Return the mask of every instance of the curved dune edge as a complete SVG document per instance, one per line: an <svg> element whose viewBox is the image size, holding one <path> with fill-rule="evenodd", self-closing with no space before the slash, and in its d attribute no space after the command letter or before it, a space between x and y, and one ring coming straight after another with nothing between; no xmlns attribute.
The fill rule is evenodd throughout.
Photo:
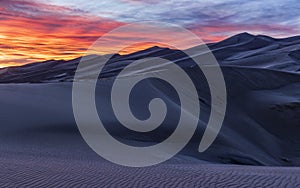
<svg viewBox="0 0 300 188"><path fill-rule="evenodd" d="M117 166L104 160L93 152L86 144L79 133L73 117L71 99L71 90L74 72L80 59L68 61L48 61L19 67L0 69L0 118L1 122L0 131L0 162L1 170L0 187L19 186L83 186L97 187L106 185L111 186L123 186L138 187L142 186L211 187L239 187L243 186L270 187L295 187L300 186L299 174L300 168L290 166L300 166L300 147L299 132L300 94L299 55L300 41L299 37L284 39L274 39L264 36L255 36L244 33L218 43L208 45L211 49L220 63L225 79L228 92L228 107L223 126L219 135L211 147L203 153L199 153L197 149L205 127L210 108L208 91L202 88L205 78L198 72L194 68L190 61L179 52L175 50L156 47L125 56L115 55L100 79L103 83L99 85L100 91L108 91L107 85L111 84L116 73L133 60L149 56L168 57L184 68L195 81L199 94L199 100L201 104L201 116L197 131L185 149L173 159L157 166L146 168L128 168ZM166 87L163 83L149 82L139 88L148 98L153 93L158 96L169 101L171 108L176 110L180 107L174 102L176 97L164 93ZM141 144L159 141L160 137L138 137L124 132L117 128L112 130L116 137ZM87 77L92 74L95 67L90 66L82 74ZM96 98L105 100L110 98L105 93L99 92ZM90 61L104 60L106 56L90 56ZM112 117L106 115L106 121L113 126L115 122ZM173 128L171 123L165 132ZM206 52L195 53L200 56Z"/></svg>

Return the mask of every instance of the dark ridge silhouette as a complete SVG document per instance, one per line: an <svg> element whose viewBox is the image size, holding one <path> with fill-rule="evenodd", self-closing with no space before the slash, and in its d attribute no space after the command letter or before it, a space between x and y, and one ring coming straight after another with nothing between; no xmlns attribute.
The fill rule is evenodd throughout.
<svg viewBox="0 0 300 188"><path fill-rule="evenodd" d="M82 139L75 122L72 107L72 84L75 71L81 58L68 61L57 61L53 60L21 66L0 69L0 117L1 121L0 132L0 162L2 175L0 179L0 186L5 187L31 186L40 187L57 186L55 187L74 186L101 187L105 185L115 187L158 187L162 186L183 187L204 187L218 185L222 187L250 187L254 185L258 187L300 187L300 139L299 135L300 129L300 36L281 39L276 39L266 36L241 33L220 42L208 45L218 61L223 72L227 91L227 110L221 131L211 147L203 153L198 153L198 147L207 123L211 111L210 94L206 79L194 62L181 51L166 48L154 47L127 55L113 55L101 73L96 90L96 104L107 130L119 140L137 145L157 144L176 128L180 102L170 86L161 80L147 80L132 90L132 113L143 119L150 115L143 101L158 97L165 101L170 113L162 128L151 133L133 133L122 127L112 112L111 107L107 101L111 101L110 90L115 78L122 69L134 61L148 57L159 57L167 59L179 65L192 79L198 92L201 111L197 130L185 149L167 162L148 168L128 168L115 165L104 160L93 152ZM84 58L88 65L81 73L81 80L88 80L98 67L93 62L105 62L108 56L91 55ZM188 50L198 57L208 52L197 46ZM151 73L152 69L147 69L142 73Z"/></svg>

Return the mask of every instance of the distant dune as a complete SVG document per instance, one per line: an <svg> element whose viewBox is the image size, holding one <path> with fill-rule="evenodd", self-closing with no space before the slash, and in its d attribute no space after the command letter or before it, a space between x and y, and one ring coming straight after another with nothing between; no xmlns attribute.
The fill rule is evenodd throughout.
<svg viewBox="0 0 300 188"><path fill-rule="evenodd" d="M1 186L77 186L84 185L92 187L103 186L124 186L137 187L147 185L152 186L200 187L233 187L249 186L264 187L295 187L300 186L300 163L300 36L282 39L276 39L266 36L241 33L226 40L208 45L221 66L227 87L228 103L224 124L219 135L211 147L203 153L199 153L197 149L210 113L210 96L205 78L201 72L196 69L193 61L180 51L166 48L154 47L128 55L114 55L101 74L96 92L96 101L98 106L103 105L103 101L110 100L108 93L115 76L127 65L135 60L147 57L160 57L168 59L182 67L192 78L199 93L201 113L197 131L185 149L171 160L156 166L147 168L126 168L109 163L98 156L86 145L78 130L72 113L71 90L74 73L81 58L68 61L57 61L53 60L21 66L0 69L0 143ZM104 122L108 122L108 128L115 137L144 144L159 142L174 129L176 118L170 120L160 134L133 134L118 127L118 122L107 110L104 114ZM165 93L167 85L154 80L149 81L138 87L135 95L137 103L144 97L158 96L169 101L168 106L176 113L180 107L175 95ZM93 63L82 74L82 79L88 79L90 74L95 74ZM199 46L188 50L198 57L207 53ZM88 62L105 61L108 56L87 56ZM133 110L141 117L145 117L144 109L140 107Z"/></svg>

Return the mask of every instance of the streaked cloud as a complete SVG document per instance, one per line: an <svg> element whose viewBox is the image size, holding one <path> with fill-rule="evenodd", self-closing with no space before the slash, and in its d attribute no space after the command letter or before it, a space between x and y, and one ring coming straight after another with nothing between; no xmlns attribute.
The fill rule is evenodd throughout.
<svg viewBox="0 0 300 188"><path fill-rule="evenodd" d="M267 28L276 25L276 28L286 27L289 28L294 28L290 33L286 33L281 30L268 30L262 32L269 32L268 35L281 36L299 34L300 25L299 20L300 16L299 12L300 8L300 2L297 0L263 0L265 1L257 0L250 1L246 0L217 0L213 1L209 0L166 0L162 1L154 0L104 0L100 1L94 0L87 1L83 0L66 0L62 1L58 0L51 0L50 3L84 10L94 15L105 17L124 22L129 22L145 20L152 20L163 21L177 24L189 28L193 25L213 26L219 23L229 26L245 26L239 30L248 30L248 26L252 32L260 32L260 28L255 30L253 26L257 25L261 26L263 25Z"/></svg>
<svg viewBox="0 0 300 188"><path fill-rule="evenodd" d="M261 1L255 0L251 1L241 0L217 0L213 1L207 0L167 0L163 1L155 0L88 0L9 0L4 0L0 2L0 66L17 65L37 61L52 59L71 59L83 55L85 51L96 39L112 29L124 24L137 21L152 20L167 22L180 25L194 32L207 42L213 42L238 33L246 31L256 34L264 34L276 37L282 37L300 34L300 14L298 13L300 9L300 3L296 0L269 0ZM109 53L111 48L118 44L119 40L139 40L134 36L130 36L125 33L112 39L110 45L101 53ZM147 47L147 44L142 44L133 48L128 48L126 52L129 52Z"/></svg>
<svg viewBox="0 0 300 188"><path fill-rule="evenodd" d="M87 2L84 0L76 0L76 5L73 0L67 0L63 1L57 0L51 0L50 3L84 10L89 13L123 22L132 22L144 20L154 20L177 24L182 26L195 32L206 41L210 42L242 32L246 31L255 34L264 34L276 37L282 37L296 35L300 35L300 16L299 12L300 8L300 2L297 0L263 0L265 1L257 0L250 1L246 0L217 0L213 1L209 0L166 0L162 1L154 0L103 0L100 2L96 0L91 0Z"/></svg>
<svg viewBox="0 0 300 188"><path fill-rule="evenodd" d="M59 6L48 5L35 2L23 1L1 1L0 4L1 8L0 31L0 45L1 53L0 66L25 64L30 62L47 60L52 59L70 59L75 58L84 54L86 50L98 37L112 29L121 25L123 23L89 15L90 16L86 16L79 11Z"/></svg>

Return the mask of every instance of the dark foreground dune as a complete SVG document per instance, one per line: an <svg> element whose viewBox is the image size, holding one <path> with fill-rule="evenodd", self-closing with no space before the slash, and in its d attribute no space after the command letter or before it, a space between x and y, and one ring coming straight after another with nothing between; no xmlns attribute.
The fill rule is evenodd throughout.
<svg viewBox="0 0 300 188"><path fill-rule="evenodd" d="M170 160L161 164L155 166L142 168L132 168L119 166L106 161L97 155L86 145L77 132L67 128L61 130L57 127L46 126L41 129L35 127L19 130L19 133L12 133L6 132L6 135L1 134L0 181L0 187L209 187L272 187L276 188L281 187L300 187L300 168L296 167L277 167L237 165L223 164L213 164L191 157L184 155L178 155Z"/></svg>
<svg viewBox="0 0 300 188"><path fill-rule="evenodd" d="M213 164L185 163L182 161L170 162L151 167L141 168L132 168L117 166L102 160L85 160L44 156L44 157L32 155L27 156L15 154L11 156L1 157L0 165L1 169L0 174L1 174L0 187L150 187L205 187L209 188L214 187L267 187L274 188L283 187L292 188L300 186L299 168L275 167L241 166Z"/></svg>
<svg viewBox="0 0 300 188"><path fill-rule="evenodd" d="M109 87L120 70L134 60L146 57L161 57L169 59L180 65L192 78L199 93L199 99L201 106L201 115L197 130L186 148L172 159L159 165L145 168L131 168L118 166L106 161L94 153L83 140L76 126L72 112L71 91L74 72L80 59L69 61L50 61L0 70L0 155L0 187L59 187L63 186L74 187L208 187L300 187L300 181L300 139L299 135L300 129L300 60L299 56L300 38L274 39L264 36L255 36L245 33L233 37L219 43L209 45L221 65L227 87L228 103L224 124L219 135L211 147L203 153L197 151L210 111L210 97L203 75L195 69L191 61L179 51L156 47L125 56L115 55L110 61L100 78L96 92L96 100L98 107L106 103L102 103L109 99ZM143 118L147 115L142 105L142 99L161 97L173 112L177 113L180 106L176 100L176 95L166 93L167 84L151 80L137 87L133 97L134 113ZM169 121L159 134L134 134L119 127L117 121L108 110L103 112L104 122L109 122L106 128L117 138L138 144L143 144L160 142L166 133L174 129L176 118ZM90 56L88 61L104 61L106 56ZM96 67L91 66L82 75L86 80ZM195 55L201 56L204 52L195 50Z"/></svg>

